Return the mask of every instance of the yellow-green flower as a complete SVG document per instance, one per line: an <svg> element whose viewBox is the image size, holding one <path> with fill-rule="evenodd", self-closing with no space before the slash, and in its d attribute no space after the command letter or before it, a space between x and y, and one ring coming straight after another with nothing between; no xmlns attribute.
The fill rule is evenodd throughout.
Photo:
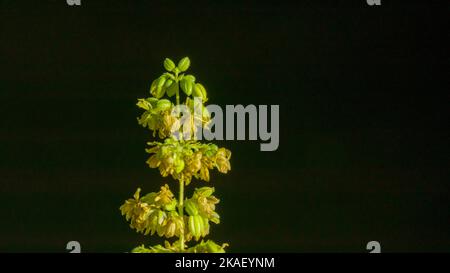
<svg viewBox="0 0 450 273"><path fill-rule="evenodd" d="M163 187L162 185L160 192L157 195L154 200L156 203L157 204L163 206L171 203L173 200L174 195L173 194L170 190L168 185L166 183Z"/></svg>
<svg viewBox="0 0 450 273"><path fill-rule="evenodd" d="M158 226L157 231L159 236L164 236L168 238L170 238L174 236L178 237L180 234L184 229L184 224L182 219L178 214L177 212L173 211L171 212L170 212L168 217L166 218L162 224Z"/></svg>
<svg viewBox="0 0 450 273"><path fill-rule="evenodd" d="M203 149L202 154L203 152L203 155L201 159L201 169L199 170L198 177L199 178L207 182L209 182L210 178L209 169L212 169L214 166L214 158L211 156L209 156L207 150Z"/></svg>
<svg viewBox="0 0 450 273"><path fill-rule="evenodd" d="M193 202L193 204L196 209L201 216L206 218L217 224L220 222L220 216L215 211L215 205L219 203L220 200L211 194L214 192L214 188L210 187L203 187L201 188L197 188L194 193L191 199L188 200L189 202Z"/></svg>
<svg viewBox="0 0 450 273"><path fill-rule="evenodd" d="M209 172L208 168L206 164L203 164L198 175L199 178L207 182L209 182L210 178Z"/></svg>
<svg viewBox="0 0 450 273"><path fill-rule="evenodd" d="M191 181L193 176L201 169L202 163L201 164L202 153L200 152L195 152L195 153L191 155L187 155L183 158L185 163L183 171L177 174L173 174L174 179L181 180L179 181L184 181L186 185L189 185Z"/></svg>
<svg viewBox="0 0 450 273"><path fill-rule="evenodd" d="M197 200L197 201L199 212L202 216L203 215L212 221L216 223L219 222L219 216L215 211L215 206L220 200L213 196L206 197L202 196L199 196Z"/></svg>
<svg viewBox="0 0 450 273"><path fill-rule="evenodd" d="M158 157L157 155L153 155L147 160L147 164L152 168L156 168L160 166L161 162L161 161Z"/></svg>
<svg viewBox="0 0 450 273"><path fill-rule="evenodd" d="M217 152L216 156L215 157L216 166L219 171L223 173L227 173L230 169L231 171L231 166L229 161L231 157L231 151L228 150L224 148L220 148Z"/></svg>
<svg viewBox="0 0 450 273"><path fill-rule="evenodd" d="M178 118L171 114L171 110L167 111L164 111L161 116L161 119L159 125L159 137L162 139L171 136L173 131L179 130L180 126L180 122Z"/></svg>
<svg viewBox="0 0 450 273"><path fill-rule="evenodd" d="M142 189L138 188L134 195L134 199L130 199L126 200L124 204L120 208L122 215L125 215L127 221L130 221L130 226L140 232L144 231L146 227L147 221L148 216L152 213L152 209L150 204L143 202L141 202L139 196L141 190Z"/></svg>

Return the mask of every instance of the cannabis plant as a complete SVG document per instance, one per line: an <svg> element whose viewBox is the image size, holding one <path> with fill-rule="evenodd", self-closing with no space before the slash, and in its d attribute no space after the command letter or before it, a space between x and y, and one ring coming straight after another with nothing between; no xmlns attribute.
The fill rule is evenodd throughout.
<svg viewBox="0 0 450 273"><path fill-rule="evenodd" d="M138 123L152 132L153 137L160 140L148 142L149 147L145 151L150 154L147 164L151 168L157 168L163 178L169 177L178 182L178 197L175 197L168 184L161 186L159 192L151 192L144 195L139 187L132 198L127 200L120 208L121 212L130 223L130 227L140 233L154 235L167 238L175 238L172 242L165 240L164 245L148 246L142 245L135 248L131 252L165 253L178 252L203 253L221 253L228 244L219 245L212 241L203 239L210 233L211 223L220 224L220 217L215 209L219 199L213 195L215 188L206 186L195 188L190 198L185 198L185 188L194 180L210 181L210 170L216 169L223 174L231 170L230 162L231 152L225 148L221 148L211 143L203 143L197 140L197 131L208 128L211 117L204 104L208 99L205 87L192 75L185 73L191 64L189 58L185 57L180 60L177 65L167 57L164 61L164 67L167 71L151 83L150 91L151 97L138 99L137 106L144 111L138 119ZM184 106L193 115L183 116L181 110ZM196 241L196 245L188 246L190 241Z"/></svg>

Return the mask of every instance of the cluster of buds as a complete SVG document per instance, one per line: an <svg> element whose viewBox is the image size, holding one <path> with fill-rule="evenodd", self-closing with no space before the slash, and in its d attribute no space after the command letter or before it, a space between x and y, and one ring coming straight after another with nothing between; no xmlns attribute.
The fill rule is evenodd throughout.
<svg viewBox="0 0 450 273"><path fill-rule="evenodd" d="M137 105L139 107L146 111L137 119L139 124L150 129L153 133L153 136L156 136L157 131L160 138L165 138L171 135L173 130L180 128L180 123L179 119L175 116L171 114L173 110L173 104L169 100L165 99L148 98L146 99L139 99Z"/></svg>
<svg viewBox="0 0 450 273"><path fill-rule="evenodd" d="M173 194L170 190L167 184L165 184L158 193L152 192L140 198L140 188L138 188L134 195L134 199L128 199L120 208L122 215L125 215L127 221L130 221L130 227L141 233L147 234L151 233L152 235L156 233L160 236L169 238L174 236L178 236L184 227L183 218L179 216L176 210L177 206L177 200L173 198Z"/></svg>
<svg viewBox="0 0 450 273"><path fill-rule="evenodd" d="M194 238L198 241L200 237L205 237L209 232L209 221L210 221L216 224L220 224L220 218L219 214L215 210L215 205L220 202L216 197L212 195L214 188L210 187L203 187L195 190L193 196L185 201L185 209L188 215L187 217L188 227L187 240Z"/></svg>
<svg viewBox="0 0 450 273"><path fill-rule="evenodd" d="M138 99L136 105L140 108L145 110L137 120L140 125L151 130L154 137L158 134L159 138L163 139L171 136L183 129L183 135L190 139L195 139L199 127L208 129L208 125L211 120L210 114L206 107L201 104L201 99L194 105L194 100L187 98L185 108L179 106L175 106L167 99L159 99L152 97L144 99ZM182 115L186 115L186 117L182 121Z"/></svg>
<svg viewBox="0 0 450 273"><path fill-rule="evenodd" d="M153 146L145 151L152 154L146 163L152 168L158 168L162 176L166 177L170 175L176 180L183 181L188 185L194 177L208 182L210 179L209 170L215 168L222 173L227 173L231 168L230 162L231 152L224 148L219 148L213 144L204 144L194 141L180 142L173 138L167 138L164 143L154 142L147 143Z"/></svg>
<svg viewBox="0 0 450 273"><path fill-rule="evenodd" d="M184 200L184 211L187 214L181 217L176 210L178 203L174 197L167 184L160 188L162 189L158 193L154 192L149 193L140 198L140 188L137 189L132 199L128 199L120 208L122 213L130 223L130 227L143 234L157 234L161 237L171 238L172 236L179 237L181 232L187 227L185 234L185 242L189 241L193 239L197 241L201 238L209 234L210 226L210 221L216 224L220 224L220 216L215 210L215 205L220 202L213 194L215 189L211 187L196 188L191 198Z"/></svg>
<svg viewBox="0 0 450 273"><path fill-rule="evenodd" d="M207 96L207 92L204 86L200 83L196 82L196 79L193 75L181 73L186 71L190 66L190 60L187 56L179 61L177 67L174 62L167 58L164 61L164 67L167 71L159 77L153 81L150 88L150 92L152 96L158 99L162 97L166 94L169 97L171 97L178 94L180 87L183 92L188 96L192 96L201 98L205 103L208 99Z"/></svg>

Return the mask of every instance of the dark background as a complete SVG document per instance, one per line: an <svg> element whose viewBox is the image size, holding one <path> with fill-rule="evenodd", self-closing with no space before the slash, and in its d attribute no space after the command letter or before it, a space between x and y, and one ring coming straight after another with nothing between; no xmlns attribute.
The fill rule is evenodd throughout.
<svg viewBox="0 0 450 273"><path fill-rule="evenodd" d="M449 87L448 1L404 1L393 4L385 0L380 7L367 6L366 1L307 1L303 3L247 4L165 1L82 1L82 7L68 7L64 1L0 1L0 117L0 252L65 252L66 242L78 240L84 252L124 252L141 243L154 244L163 242L159 237L146 238L130 229L117 208L140 187L145 191L154 191L167 182L175 189L177 184L146 166L145 144L151 134L136 123L140 111L135 105L136 99L147 96L151 81L163 72L162 61L166 56L176 60L188 55L192 60L191 71L209 90L210 102L224 106L228 104L280 104L280 146L276 152L259 152L259 141L225 141L217 143L232 150L232 171L227 175L212 173L212 182L222 202L217 206L223 222L213 228L210 237L218 242L230 242L230 252L364 252L368 241L379 240L383 251L450 251L449 191ZM196 180L194 187L204 185Z"/></svg>

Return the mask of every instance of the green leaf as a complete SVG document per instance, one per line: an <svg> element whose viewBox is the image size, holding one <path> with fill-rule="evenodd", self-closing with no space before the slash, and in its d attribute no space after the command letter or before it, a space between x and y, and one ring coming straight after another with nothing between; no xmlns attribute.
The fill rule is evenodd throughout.
<svg viewBox="0 0 450 273"><path fill-rule="evenodd" d="M162 75L164 76L160 76L157 83L157 88L162 88L164 85L166 81L166 76Z"/></svg>
<svg viewBox="0 0 450 273"><path fill-rule="evenodd" d="M187 57L182 58L178 63L178 66L177 66L181 72L183 72L187 70L189 68L190 64L190 59Z"/></svg>
<svg viewBox="0 0 450 273"><path fill-rule="evenodd" d="M167 95L170 97L174 96L179 90L179 86L178 82L174 82L166 91Z"/></svg>
<svg viewBox="0 0 450 273"><path fill-rule="evenodd" d="M149 97L145 99L150 103L151 103L151 104L154 108L155 106L158 101L159 100L153 97Z"/></svg>
<svg viewBox="0 0 450 273"><path fill-rule="evenodd" d="M184 160L180 158L176 158L174 164L176 173L179 173L184 169L185 165Z"/></svg>
<svg viewBox="0 0 450 273"><path fill-rule="evenodd" d="M156 198L157 194L156 192L151 192L142 197L141 198L140 200L143 202L147 203L148 204L152 204L156 201L153 200Z"/></svg>
<svg viewBox="0 0 450 273"><path fill-rule="evenodd" d="M153 96L153 94L156 90L158 81L158 79L155 79L152 83L150 88L150 92Z"/></svg>
<svg viewBox="0 0 450 273"><path fill-rule="evenodd" d="M177 201L178 200L174 199L168 204L164 205L164 209L168 211L175 211L175 210L177 206Z"/></svg>
<svg viewBox="0 0 450 273"><path fill-rule="evenodd" d="M168 72L164 72L162 76L168 77L167 78L172 80L175 81L175 76L172 74Z"/></svg>
<svg viewBox="0 0 450 273"><path fill-rule="evenodd" d="M166 77L165 76L161 76L158 80L157 85L157 87L154 93L152 93L153 96L158 99L164 96L165 90L164 85L166 81Z"/></svg>
<svg viewBox="0 0 450 273"><path fill-rule="evenodd" d="M193 88L193 89L192 93L193 97L197 97L202 98L203 101L203 95L201 91L197 85L199 84L195 84Z"/></svg>
<svg viewBox="0 0 450 273"><path fill-rule="evenodd" d="M195 193L199 195L204 197L208 197L212 195L214 193L215 189L214 187L208 187L204 186L206 187L197 188L195 189Z"/></svg>
<svg viewBox="0 0 450 273"><path fill-rule="evenodd" d="M171 59L167 58L164 61L164 66L166 70L170 72L175 68L175 64Z"/></svg>
<svg viewBox="0 0 450 273"><path fill-rule="evenodd" d="M145 99L149 104L150 102L151 107L149 108L153 109L156 108L157 102L160 101L156 98L154 97L149 97Z"/></svg>
<svg viewBox="0 0 450 273"><path fill-rule="evenodd" d="M186 95L190 96L192 93L193 86L193 82L189 80L185 78L182 79L180 83L181 87L181 88Z"/></svg>
<svg viewBox="0 0 450 273"><path fill-rule="evenodd" d="M206 151L204 153L206 156L211 157L215 155L217 153L218 149L217 145L213 144L209 144L207 147Z"/></svg>
<svg viewBox="0 0 450 273"><path fill-rule="evenodd" d="M164 96L165 90L165 88L164 88L160 87L162 88L157 88L157 89L154 96L156 97L154 98L158 98L158 99Z"/></svg>
<svg viewBox="0 0 450 273"><path fill-rule="evenodd" d="M196 83L195 86L198 90L200 94L201 92L201 97L203 102L207 102L208 98L207 97L207 92L205 88L202 84L198 83Z"/></svg>
<svg viewBox="0 0 450 273"><path fill-rule="evenodd" d="M171 79L167 79L164 85L165 88L168 88L175 82Z"/></svg>
<svg viewBox="0 0 450 273"><path fill-rule="evenodd" d="M172 104L169 100L165 99L162 99L157 102L157 106L158 110L163 111L167 110L168 109L172 106Z"/></svg>
<svg viewBox="0 0 450 273"><path fill-rule="evenodd" d="M195 82L196 78L192 75L189 74L184 76L185 79L190 81Z"/></svg>

